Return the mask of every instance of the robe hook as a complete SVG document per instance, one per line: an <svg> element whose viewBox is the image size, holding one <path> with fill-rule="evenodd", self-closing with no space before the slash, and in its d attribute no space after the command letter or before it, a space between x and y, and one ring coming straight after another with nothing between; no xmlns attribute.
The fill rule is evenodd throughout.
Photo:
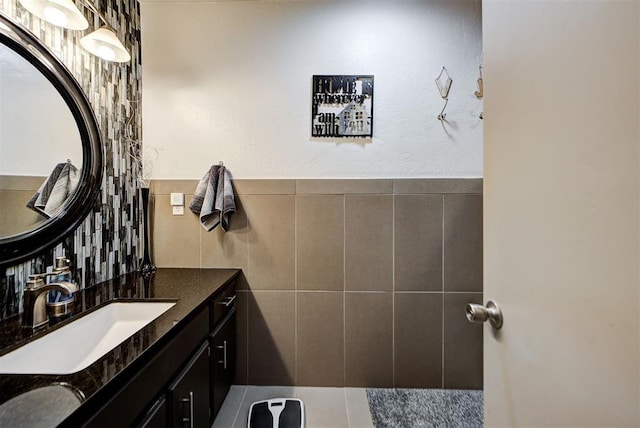
<svg viewBox="0 0 640 428"><path fill-rule="evenodd" d="M477 79L478 89L477 91L474 91L474 94L478 100L483 98L483 82L482 69L482 65L480 65L479 68L479 78Z"/></svg>
<svg viewBox="0 0 640 428"><path fill-rule="evenodd" d="M450 77L445 67L443 65L441 72L435 80L435 82L441 96L441 98L445 100L445 103L439 115L436 117L441 121L445 120L446 116L444 112L447 106L448 102L448 97L453 81Z"/></svg>

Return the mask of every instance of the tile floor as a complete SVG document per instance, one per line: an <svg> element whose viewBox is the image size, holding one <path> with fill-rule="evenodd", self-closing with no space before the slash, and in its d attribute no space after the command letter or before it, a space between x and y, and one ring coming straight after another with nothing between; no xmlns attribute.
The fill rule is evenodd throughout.
<svg viewBox="0 0 640 428"><path fill-rule="evenodd" d="M267 399L292 397L301 399L305 406L307 428L374 428L369 408L365 388L349 388L258 386L233 385L215 421L213 428L246 428L250 405L254 402Z"/></svg>

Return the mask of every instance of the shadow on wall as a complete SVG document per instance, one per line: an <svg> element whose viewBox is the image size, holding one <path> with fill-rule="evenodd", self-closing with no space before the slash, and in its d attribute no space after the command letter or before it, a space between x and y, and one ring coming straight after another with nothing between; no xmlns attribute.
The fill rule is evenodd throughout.
<svg viewBox="0 0 640 428"><path fill-rule="evenodd" d="M293 302L276 294L262 298L257 298L246 290L248 289L246 276L243 271L238 278L238 287L236 305L236 372L234 384L295 386L295 382L293 353L282 349L281 342L292 336L291 332L294 325L293 320L287 319L287 314L292 313L285 307L292 306ZM288 349L293 349L293 344L289 344ZM275 340L274 336L282 336Z"/></svg>

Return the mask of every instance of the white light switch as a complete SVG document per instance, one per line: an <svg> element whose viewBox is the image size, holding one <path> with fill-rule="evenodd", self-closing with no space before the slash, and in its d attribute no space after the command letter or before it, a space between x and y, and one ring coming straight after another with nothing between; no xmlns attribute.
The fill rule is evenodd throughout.
<svg viewBox="0 0 640 428"><path fill-rule="evenodd" d="M171 193L170 196L170 204L173 206L184 206L184 193Z"/></svg>
<svg viewBox="0 0 640 428"><path fill-rule="evenodd" d="M174 216L179 215L184 215L184 206L172 206L172 211Z"/></svg>

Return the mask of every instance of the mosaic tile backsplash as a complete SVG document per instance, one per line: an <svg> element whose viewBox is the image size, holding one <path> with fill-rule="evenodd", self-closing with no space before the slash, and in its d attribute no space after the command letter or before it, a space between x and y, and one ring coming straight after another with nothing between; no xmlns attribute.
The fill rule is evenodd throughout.
<svg viewBox="0 0 640 428"><path fill-rule="evenodd" d="M22 312L22 292L29 274L52 270L55 257L64 255L71 260L74 279L81 287L111 279L136 269L139 256L139 227L142 217L139 206L136 167L130 154L139 155L141 148L141 59L140 36L140 3L136 0L109 0L92 2L113 28L132 56L131 62L123 64L105 62L81 48L79 40L89 32L101 26L100 18L80 1L75 2L88 19L90 26L86 31L75 31L55 27L30 14L15 0L0 0L0 6L3 12L33 32L68 68L82 87L94 111L102 135L104 170L100 200L95 201L93 209L80 226L51 250L33 259L0 271L0 320Z"/></svg>

